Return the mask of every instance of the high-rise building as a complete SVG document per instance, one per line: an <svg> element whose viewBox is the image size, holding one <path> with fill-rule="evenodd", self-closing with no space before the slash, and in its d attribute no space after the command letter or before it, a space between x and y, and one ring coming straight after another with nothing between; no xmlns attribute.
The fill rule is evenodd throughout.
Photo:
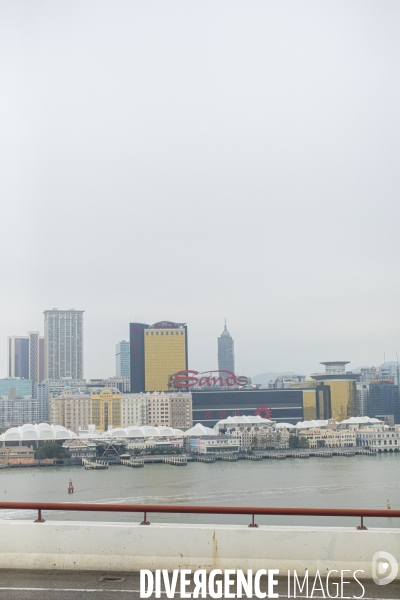
<svg viewBox="0 0 400 600"><path fill-rule="evenodd" d="M184 392L167 393L163 392L147 393L147 403L148 425L153 426L162 426L171 427L177 429L188 430L192 425L192 393Z"/></svg>
<svg viewBox="0 0 400 600"><path fill-rule="evenodd" d="M122 404L121 395L117 389L103 388L97 391L93 390L90 397L90 423L95 425L97 430L106 431L110 428L122 427Z"/></svg>
<svg viewBox="0 0 400 600"><path fill-rule="evenodd" d="M146 391L168 391L170 387L170 379L172 375L181 370L187 370L188 366L187 324L162 321L150 326L142 323L130 323L130 360L131 392L136 393Z"/></svg>
<svg viewBox="0 0 400 600"><path fill-rule="evenodd" d="M63 377L71 377L75 379L79 379L83 378L83 311L78 311L73 309L67 310L63 310L54 309L44 311L45 367L45 379L59 379Z"/></svg>
<svg viewBox="0 0 400 600"><path fill-rule="evenodd" d="M117 343L116 348L116 376L119 377L130 378L130 343L127 341L122 341Z"/></svg>
<svg viewBox="0 0 400 600"><path fill-rule="evenodd" d="M219 370L223 370L230 371L235 373L234 353L234 341L227 329L226 319L224 329L220 337L218 337L218 366Z"/></svg>
<svg viewBox="0 0 400 600"><path fill-rule="evenodd" d="M356 404L357 395L356 382L359 378L359 375L345 372L345 366L349 361L330 361L320 363L325 365L326 371L324 374L312 374L311 377L318 382L330 387L330 398L331 418L338 421L342 421L356 415L357 411Z"/></svg>
<svg viewBox="0 0 400 600"><path fill-rule="evenodd" d="M8 377L18 377L32 380L33 392L36 384L41 382L44 378L44 337L40 336L40 332L36 331L30 331L24 336L8 336Z"/></svg>
<svg viewBox="0 0 400 600"><path fill-rule="evenodd" d="M370 414L368 416L385 420L386 416L392 419L394 424L400 424L400 407L399 386L392 382L390 383L383 381L378 381L369 383L369 410Z"/></svg>

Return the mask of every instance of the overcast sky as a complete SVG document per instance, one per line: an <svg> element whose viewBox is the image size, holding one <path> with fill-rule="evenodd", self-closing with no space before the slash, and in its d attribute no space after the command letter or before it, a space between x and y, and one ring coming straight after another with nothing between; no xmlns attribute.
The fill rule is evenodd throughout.
<svg viewBox="0 0 400 600"><path fill-rule="evenodd" d="M74 1L4 0L0 3L1 105L0 157L1 165L0 263L1 267L0 376L6 376L6 336L42 329L44 309L85 309L85 376L96 377L115 375L115 343L128 337L129 321L175 320L189 324L189 367L204 370L217 367L217 337L222 332L224 316L235 342L237 374L253 375L267 371L316 372L320 360L351 360L350 368L394 359L400 344L399 293L400 177L399 126L400 104L400 5L399 1L249 0Z"/></svg>

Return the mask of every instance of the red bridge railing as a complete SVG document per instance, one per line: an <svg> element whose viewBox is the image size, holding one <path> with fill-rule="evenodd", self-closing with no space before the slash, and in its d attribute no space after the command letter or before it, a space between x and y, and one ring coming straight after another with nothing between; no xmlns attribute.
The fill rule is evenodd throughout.
<svg viewBox="0 0 400 600"><path fill-rule="evenodd" d="M400 510L350 509L324 508L288 508L266 507L220 506L200 506L140 504L107 504L85 503L58 503L36 502L0 502L0 509L21 510L38 510L38 517L34 522L41 523L45 522L41 511L105 512L114 513L143 513L144 517L140 525L151 525L147 518L147 513L199 514L246 515L253 517L249 527L259 527L255 522L255 515L306 516L331 517L353 517L360 518L361 522L357 529L365 531L364 517L379 518L400 518Z"/></svg>

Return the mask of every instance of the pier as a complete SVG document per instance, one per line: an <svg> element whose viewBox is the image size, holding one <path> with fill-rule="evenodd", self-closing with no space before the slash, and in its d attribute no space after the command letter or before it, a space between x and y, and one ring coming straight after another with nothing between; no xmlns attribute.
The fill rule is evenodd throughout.
<svg viewBox="0 0 400 600"><path fill-rule="evenodd" d="M86 470L91 469L95 470L98 469L108 469L109 467L108 463L103 461L90 461L86 459L82 459L82 465Z"/></svg>
<svg viewBox="0 0 400 600"><path fill-rule="evenodd" d="M185 456L168 456L163 458L163 463L168 464L176 466L187 466L187 457Z"/></svg>
<svg viewBox="0 0 400 600"><path fill-rule="evenodd" d="M130 467L135 468L143 468L144 466L144 460L140 459L132 458L128 459L121 459L120 462L121 465Z"/></svg>

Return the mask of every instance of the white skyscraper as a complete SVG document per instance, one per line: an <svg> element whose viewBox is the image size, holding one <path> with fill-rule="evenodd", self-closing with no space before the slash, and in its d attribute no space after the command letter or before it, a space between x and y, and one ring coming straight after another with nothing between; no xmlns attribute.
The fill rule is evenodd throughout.
<svg viewBox="0 0 400 600"><path fill-rule="evenodd" d="M45 379L59 379L63 377L70 377L74 379L83 379L83 311L78 311L73 309L67 310L63 310L53 309L44 311L45 365Z"/></svg>

